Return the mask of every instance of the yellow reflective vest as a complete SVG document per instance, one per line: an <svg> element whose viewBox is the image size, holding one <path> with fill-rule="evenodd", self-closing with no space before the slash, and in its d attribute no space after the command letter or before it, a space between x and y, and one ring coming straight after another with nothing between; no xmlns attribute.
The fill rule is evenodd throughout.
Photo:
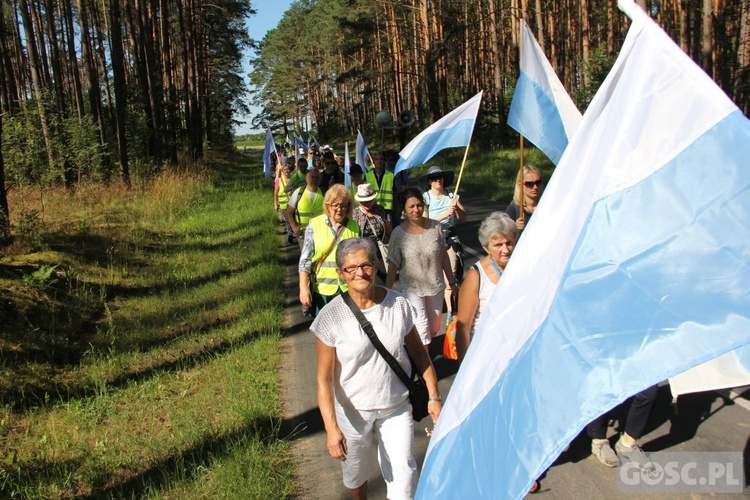
<svg viewBox="0 0 750 500"><path fill-rule="evenodd" d="M279 185L277 193L278 206L280 210L286 210L290 196L290 194L285 192L285 188L289 182L283 176L279 176Z"/></svg>
<svg viewBox="0 0 750 500"><path fill-rule="evenodd" d="M304 232L311 219L322 214L323 212L323 204L324 198L320 189L317 190L314 198L312 201L304 185L300 190L295 211L295 217L299 226L301 231Z"/></svg>
<svg viewBox="0 0 750 500"><path fill-rule="evenodd" d="M376 202L382 206L387 211L392 210L394 198L394 174L386 169L382 178L382 184L378 185L374 169L367 172L364 180L372 185L372 186L377 192Z"/></svg>
<svg viewBox="0 0 750 500"><path fill-rule="evenodd" d="M336 262L336 253L338 242L359 236L359 226L356 220L348 220L341 233L335 246L331 249L335 237L334 232L327 222L327 215L321 215L309 221L313 231L314 252L312 260L312 267L315 271L313 288L312 292L320 295L333 296L340 290L344 292L348 290L346 283L338 277ZM319 262L327 251L328 254L323 262Z"/></svg>

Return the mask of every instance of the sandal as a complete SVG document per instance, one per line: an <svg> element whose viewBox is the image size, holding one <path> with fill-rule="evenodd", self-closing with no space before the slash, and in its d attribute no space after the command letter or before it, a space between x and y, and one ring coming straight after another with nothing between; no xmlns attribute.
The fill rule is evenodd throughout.
<svg viewBox="0 0 750 500"><path fill-rule="evenodd" d="M534 494L540 491L540 482L537 480L535 480L528 492L530 494Z"/></svg>

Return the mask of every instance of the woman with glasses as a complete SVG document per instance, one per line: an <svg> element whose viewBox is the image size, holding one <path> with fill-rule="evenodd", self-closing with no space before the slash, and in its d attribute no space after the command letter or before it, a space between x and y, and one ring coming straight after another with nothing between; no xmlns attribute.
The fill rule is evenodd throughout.
<svg viewBox="0 0 750 500"><path fill-rule="evenodd" d="M465 209L456 196L447 189L453 182L454 175L453 171L444 171L438 166L431 166L426 174L419 178L420 187L426 191L423 196L425 205L424 215L440 223L448 245L448 255L451 266L452 274L445 276L446 286L450 283L450 276L460 279L462 273L459 273L459 259L458 252L461 248L455 229L456 220L463 220L466 215ZM452 312L451 291L447 287L444 298L449 316Z"/></svg>
<svg viewBox="0 0 750 500"><path fill-rule="evenodd" d="M359 236L359 224L351 218L352 208L350 191L342 184L334 184L326 192L323 203L323 214L312 219L306 229L299 264L299 298L305 313L315 316L323 306L346 289L346 284L339 279L335 261L336 247L343 240Z"/></svg>
<svg viewBox="0 0 750 500"><path fill-rule="evenodd" d="M403 222L393 230L389 244L388 257L389 264L386 280L386 287L391 289L398 275L402 293L406 296L416 310L416 327L426 349L441 329L443 297L446 286L443 275L448 276L448 281L452 294L458 294L458 284L451 268L447 252L447 245L440 223L424 216L424 204L422 191L415 187L409 187L401 194L401 203L405 218Z"/></svg>
<svg viewBox="0 0 750 500"><path fill-rule="evenodd" d="M543 190L543 184L541 172L536 166L530 165L524 165L522 171L524 175L517 180L514 192L513 200L506 210L506 213L515 221L519 231L523 231L528 222L535 211ZM523 214L521 215L520 207L523 206Z"/></svg>
<svg viewBox="0 0 750 500"><path fill-rule="evenodd" d="M418 475L413 449L414 427L407 388L374 346L349 307L340 296L324 307L309 329L317 336L317 372L318 402L327 435L327 448L330 455L341 462L344 484L355 498L367 498L367 482L373 472L375 452L387 486L387 499L408 499L414 497ZM423 376L429 392L428 411L434 423L443 409L435 371L415 329L413 310L408 301L399 293L376 285L377 248L369 238L352 238L339 243L336 258L337 272L348 288L348 293L354 304L371 324L377 337L407 374L413 372L412 362Z"/></svg>

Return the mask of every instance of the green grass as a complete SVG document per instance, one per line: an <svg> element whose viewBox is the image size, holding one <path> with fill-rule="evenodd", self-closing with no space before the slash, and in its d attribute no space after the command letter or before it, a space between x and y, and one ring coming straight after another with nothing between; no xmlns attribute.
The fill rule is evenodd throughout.
<svg viewBox="0 0 750 500"><path fill-rule="evenodd" d="M212 175L166 174L133 192L90 191L81 200L64 193L48 196L46 214L29 240L22 236L0 256L0 286L4 320L0 345L0 497L34 498L94 496L111 497L191 498L221 496L228 498L283 498L295 493L287 443L279 438L282 411L277 370L280 357L284 271L278 250L278 226L272 209L270 188L261 176L257 157L238 155L226 161L214 161ZM16 197L14 206L33 211Z"/></svg>

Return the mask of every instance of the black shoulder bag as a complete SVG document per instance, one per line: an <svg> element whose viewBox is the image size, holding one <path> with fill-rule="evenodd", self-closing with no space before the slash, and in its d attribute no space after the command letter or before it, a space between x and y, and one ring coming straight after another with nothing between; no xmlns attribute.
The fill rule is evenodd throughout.
<svg viewBox="0 0 750 500"><path fill-rule="evenodd" d="M428 390L425 383L414 362L410 359L414 372L410 378L399 363L383 345L377 336L371 324L364 316L359 308L353 301L347 291L341 295L343 299L354 315L369 338L373 345L409 390L409 397L412 408L413 420L418 422L429 414L427 409L429 396Z"/></svg>

